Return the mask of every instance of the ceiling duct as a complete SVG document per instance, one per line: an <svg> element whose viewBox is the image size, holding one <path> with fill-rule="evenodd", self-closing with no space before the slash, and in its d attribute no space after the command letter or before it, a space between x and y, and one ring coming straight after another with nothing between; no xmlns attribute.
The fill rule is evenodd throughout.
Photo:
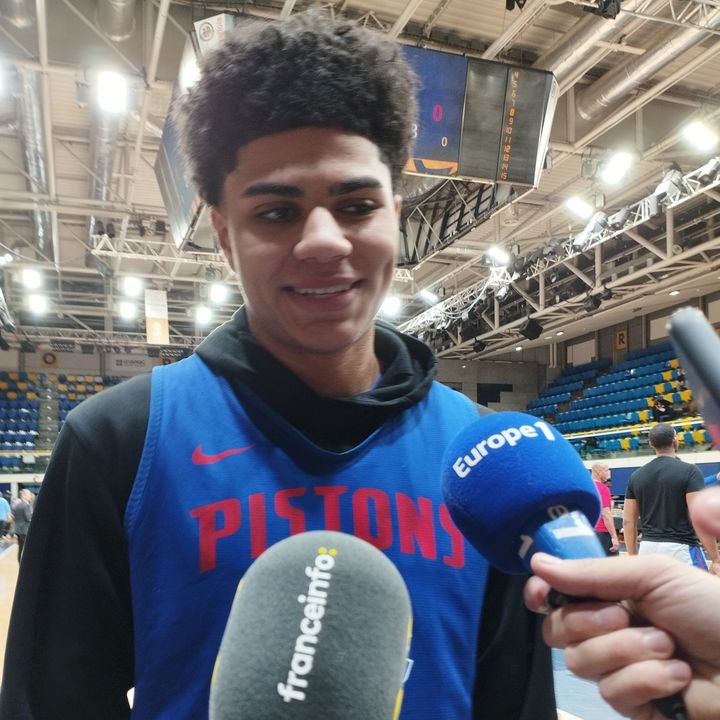
<svg viewBox="0 0 720 720"><path fill-rule="evenodd" d="M0 0L0 16L9 23L18 28L26 28L32 25L34 21L34 2L31 0Z"/></svg>
<svg viewBox="0 0 720 720"><path fill-rule="evenodd" d="M42 112L39 99L40 95L39 74L33 70L17 67L19 124L26 166L31 192L35 194L48 195L48 182L45 162L43 154L46 146ZM35 243L39 251L47 256L52 255L52 238L50 212L37 209L31 212L34 226Z"/></svg>
<svg viewBox="0 0 720 720"><path fill-rule="evenodd" d="M110 39L116 42L120 42L129 39L133 34L135 27L135 12L136 0L98 0L97 11L97 24L105 35Z"/></svg>
<svg viewBox="0 0 720 720"><path fill-rule="evenodd" d="M583 68L583 60L591 59L591 65L595 64L601 57L609 52L609 48L601 51L601 56L597 55L598 47L602 47L602 43L615 43L632 20L637 23L637 17L631 12L639 11L652 15L667 4L667 0L624 0L622 7L623 11L612 21L598 19L596 15L587 15L572 26L558 41L553 47L533 63L533 67L551 71L562 88L570 80L576 79L579 73L584 73L588 68Z"/></svg>
<svg viewBox="0 0 720 720"><path fill-rule="evenodd" d="M89 184L89 195L91 199L110 202L112 190L111 186L113 171L114 160L118 142L121 118L120 114L102 112L98 110L94 119L91 136L90 159L91 174ZM98 235L104 234L105 230L96 233L96 229L102 221L95 213L89 218L89 226L90 244L93 248L97 246Z"/></svg>
<svg viewBox="0 0 720 720"><path fill-rule="evenodd" d="M650 13L655 12L657 8L666 4L666 0L656 1L651 8L646 0L624 0L622 7L623 11L612 21L599 21L596 15L587 15L567 31L554 46L534 63L533 67L552 71L561 87L573 75L577 73L582 61L598 50L599 43L612 42L620 36L622 31L635 17L631 12L641 10Z"/></svg>
<svg viewBox="0 0 720 720"><path fill-rule="evenodd" d="M692 47L700 43L707 33L703 30L695 27L689 27L683 30L673 26L659 36L658 42L642 56L632 58L608 72L601 78L576 97L576 109L580 116L586 120L592 120L602 112L614 107L622 101L643 82L654 75ZM709 29L714 29L720 26L720 7L716 7L713 11L708 13L705 25Z"/></svg>

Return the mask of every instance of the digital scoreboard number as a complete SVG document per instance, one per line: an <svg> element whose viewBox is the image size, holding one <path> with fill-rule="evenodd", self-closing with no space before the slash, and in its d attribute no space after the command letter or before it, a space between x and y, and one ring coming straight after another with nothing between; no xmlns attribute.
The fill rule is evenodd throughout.
<svg viewBox="0 0 720 720"><path fill-rule="evenodd" d="M403 46L402 51L418 78L420 86L417 98L418 104L418 120L413 128L414 144L412 156L405 168L407 172L428 175L452 176L458 174L464 98L465 97L467 61L465 57L426 49Z"/></svg>

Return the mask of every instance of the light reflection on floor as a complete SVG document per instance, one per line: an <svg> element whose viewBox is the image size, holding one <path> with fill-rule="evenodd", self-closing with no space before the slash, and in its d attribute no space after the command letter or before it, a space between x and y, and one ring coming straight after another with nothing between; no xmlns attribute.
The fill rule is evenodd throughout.
<svg viewBox="0 0 720 720"><path fill-rule="evenodd" d="M559 712L558 716L559 720L623 720L623 716L619 715L602 699L594 682L582 679L572 674L565 666L563 651L553 650L552 656L555 687L556 701Z"/></svg>

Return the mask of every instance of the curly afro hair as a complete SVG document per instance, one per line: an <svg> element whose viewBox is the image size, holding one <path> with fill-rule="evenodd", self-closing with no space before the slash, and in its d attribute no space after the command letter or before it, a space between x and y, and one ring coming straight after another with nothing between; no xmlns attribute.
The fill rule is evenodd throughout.
<svg viewBox="0 0 720 720"><path fill-rule="evenodd" d="M302 127L335 127L363 136L376 143L396 185L410 151L415 110L415 76L396 45L377 33L347 21L336 20L313 10L280 22L253 22L240 26L224 44L202 60L200 80L175 106L173 111L192 178L202 198L212 206L220 205L224 180L235 167L237 150L244 145L263 136Z"/></svg>

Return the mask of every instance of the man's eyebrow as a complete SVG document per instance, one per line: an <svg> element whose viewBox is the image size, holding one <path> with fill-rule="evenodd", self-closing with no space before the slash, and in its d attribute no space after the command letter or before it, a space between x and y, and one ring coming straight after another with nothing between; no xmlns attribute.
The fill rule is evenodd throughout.
<svg viewBox="0 0 720 720"><path fill-rule="evenodd" d="M330 195L337 196L351 193L358 190L371 189L377 189L382 187L382 183L377 178L370 176L365 176L351 179L334 184L330 188Z"/></svg>
<svg viewBox="0 0 720 720"><path fill-rule="evenodd" d="M275 195L292 198L300 197L304 194L298 186L267 182L259 182L250 185L242 192L242 196L246 197L250 197L262 195Z"/></svg>

